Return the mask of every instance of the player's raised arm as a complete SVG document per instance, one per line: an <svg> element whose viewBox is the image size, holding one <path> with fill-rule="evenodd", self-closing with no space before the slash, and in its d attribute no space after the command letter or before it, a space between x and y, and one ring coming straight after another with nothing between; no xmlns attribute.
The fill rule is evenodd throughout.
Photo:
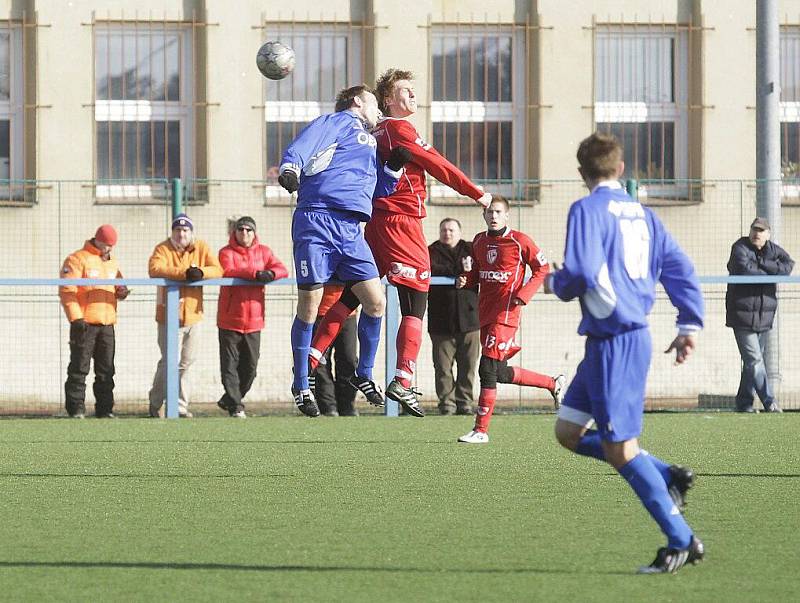
<svg viewBox="0 0 800 603"><path fill-rule="evenodd" d="M331 113L317 118L306 126L289 145L283 155L279 171L282 175L287 172L292 173L299 180L301 172L313 161L319 161L321 169L316 169L315 173L324 169L321 164L326 158L330 161L328 155L332 155L335 150L338 133L338 129L331 124Z"/></svg>

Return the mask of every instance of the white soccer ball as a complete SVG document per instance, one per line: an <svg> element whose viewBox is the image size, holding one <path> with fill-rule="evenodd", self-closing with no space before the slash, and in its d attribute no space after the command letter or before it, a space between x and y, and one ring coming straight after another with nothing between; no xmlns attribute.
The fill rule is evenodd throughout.
<svg viewBox="0 0 800 603"><path fill-rule="evenodd" d="M279 42L270 41L262 45L257 54L256 63L259 70L266 78L273 80L278 80L282 79L292 72L295 66L295 55L292 48Z"/></svg>

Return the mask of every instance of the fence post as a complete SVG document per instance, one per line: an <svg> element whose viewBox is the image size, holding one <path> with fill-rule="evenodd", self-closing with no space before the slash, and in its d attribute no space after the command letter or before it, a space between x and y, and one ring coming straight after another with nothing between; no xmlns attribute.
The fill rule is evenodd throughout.
<svg viewBox="0 0 800 603"><path fill-rule="evenodd" d="M179 214L183 212L183 189L182 180L179 178L175 178L171 180L172 188L172 220Z"/></svg>
<svg viewBox="0 0 800 603"><path fill-rule="evenodd" d="M178 342L180 285L167 285L166 290L166 306L165 321L166 331L165 335L166 339L165 345L166 365L166 418L178 418L179 379L178 358L179 349Z"/></svg>
<svg viewBox="0 0 800 603"><path fill-rule="evenodd" d="M385 336L385 386L388 387L394 377L397 357L395 344L399 328L399 299L396 287L387 283L386 289ZM399 410L397 402L386 397L384 411L385 416L394 417L399 416Z"/></svg>
<svg viewBox="0 0 800 603"><path fill-rule="evenodd" d="M638 199L638 181L635 179L627 179L625 183L625 187L628 194L634 199Z"/></svg>

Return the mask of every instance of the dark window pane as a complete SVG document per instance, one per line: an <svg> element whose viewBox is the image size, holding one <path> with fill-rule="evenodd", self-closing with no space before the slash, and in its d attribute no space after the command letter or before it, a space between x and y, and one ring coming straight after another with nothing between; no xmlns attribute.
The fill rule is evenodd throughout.
<svg viewBox="0 0 800 603"><path fill-rule="evenodd" d="M279 169L282 156L285 149L306 124L301 122L268 122L266 125L266 138L267 140L266 151L267 178L277 178L279 174Z"/></svg>
<svg viewBox="0 0 800 603"><path fill-rule="evenodd" d="M10 120L0 120L0 180L6 180L10 178Z"/></svg>
<svg viewBox="0 0 800 603"><path fill-rule="evenodd" d="M180 101L180 32L173 31L123 30L97 31L95 39L95 65L97 98L101 100L135 100Z"/></svg>
<svg viewBox="0 0 800 603"><path fill-rule="evenodd" d="M433 62L433 101L464 101L511 102L512 75L511 70L512 47L510 34L449 33L434 33L432 46Z"/></svg>
<svg viewBox="0 0 800 603"><path fill-rule="evenodd" d="M353 52L351 36L361 35L359 30L349 33L344 29L337 31L333 29L327 31L315 30L305 31L298 29L281 31L269 32L270 39L279 39L295 51L296 68L290 76L278 81L264 79L266 101L304 101L333 102L338 91L361 81L361 70L360 57Z"/></svg>
<svg viewBox="0 0 800 603"><path fill-rule="evenodd" d="M433 126L433 145L438 150L472 179L510 179L512 175L512 122L485 122L481 123L463 122L435 122Z"/></svg>
<svg viewBox="0 0 800 603"><path fill-rule="evenodd" d="M641 123L597 123L597 131L610 133L618 138L624 148L625 176L629 178L642 179L675 179L674 126L674 122L645 122Z"/></svg>
<svg viewBox="0 0 800 603"><path fill-rule="evenodd" d="M785 122L781 124L781 157L782 175L784 178L797 179L800 175L800 123L794 122Z"/></svg>
<svg viewBox="0 0 800 603"><path fill-rule="evenodd" d="M125 122L96 122L98 179L103 180L170 178L180 177L180 125L179 121Z"/></svg>

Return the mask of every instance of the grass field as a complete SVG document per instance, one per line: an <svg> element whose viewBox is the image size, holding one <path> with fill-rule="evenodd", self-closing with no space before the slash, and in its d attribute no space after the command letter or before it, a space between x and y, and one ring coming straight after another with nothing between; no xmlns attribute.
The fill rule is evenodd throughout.
<svg viewBox="0 0 800 603"><path fill-rule="evenodd" d="M696 468L699 483L689 496L688 519L707 546L707 562L674 575L636 576L634 569L651 561L663 539L622 479L605 464L571 455L557 447L552 438L553 415L496 416L489 446L456 445L455 438L470 428L469 417L315 419L296 417L238 420L7 420L1 422L0 597L4 600L144 600L553 601L797 601L800 515L800 415L649 414L643 443L655 455Z"/></svg>

